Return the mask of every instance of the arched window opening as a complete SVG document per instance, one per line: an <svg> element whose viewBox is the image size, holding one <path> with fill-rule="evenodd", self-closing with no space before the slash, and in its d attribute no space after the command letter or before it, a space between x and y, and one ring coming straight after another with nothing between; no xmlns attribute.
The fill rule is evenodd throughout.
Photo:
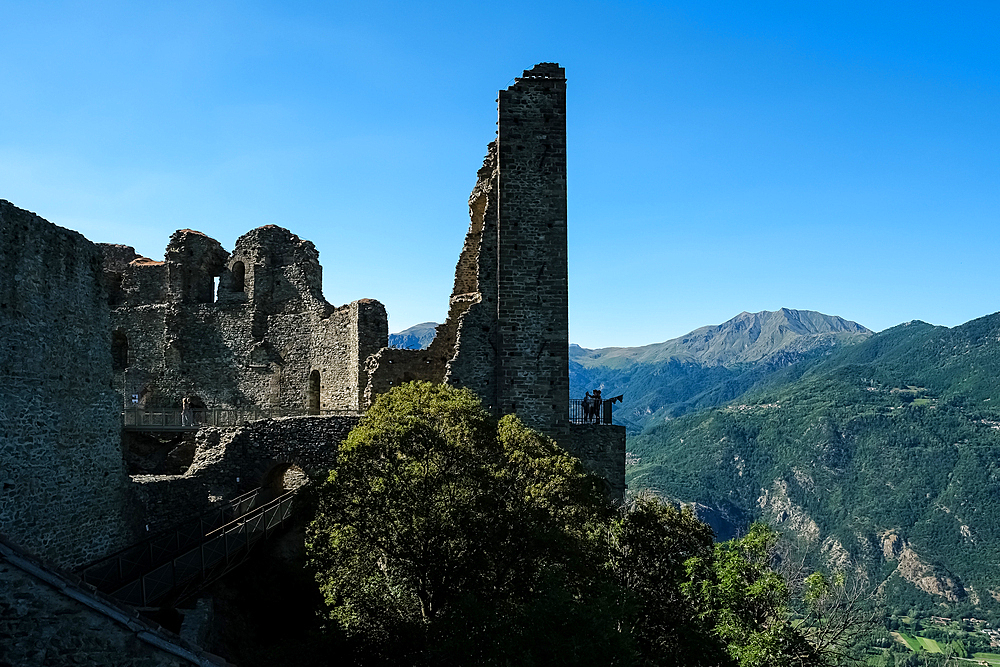
<svg viewBox="0 0 1000 667"><path fill-rule="evenodd" d="M122 372L129 366L129 345L127 336L120 328L112 333L111 342L111 349L113 368L114 372Z"/></svg>
<svg viewBox="0 0 1000 667"><path fill-rule="evenodd" d="M290 491L297 490L309 483L309 477L301 467L293 463L281 462L273 465L261 481L260 485L272 499Z"/></svg>
<svg viewBox="0 0 1000 667"><path fill-rule="evenodd" d="M319 370L313 370L309 377L307 396L307 414L316 415L320 415L320 400L321 384Z"/></svg>
<svg viewBox="0 0 1000 667"><path fill-rule="evenodd" d="M233 292L241 292L245 291L245 266L243 262L238 261L233 263L231 268L232 280L231 284Z"/></svg>

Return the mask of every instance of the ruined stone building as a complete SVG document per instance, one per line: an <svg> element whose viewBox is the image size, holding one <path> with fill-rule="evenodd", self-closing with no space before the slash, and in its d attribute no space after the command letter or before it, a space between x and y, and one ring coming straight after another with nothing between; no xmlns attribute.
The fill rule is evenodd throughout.
<svg viewBox="0 0 1000 667"><path fill-rule="evenodd" d="M162 263L138 256L130 246L104 245L104 277L110 300L115 387L120 388L127 408L180 407L183 396L199 405L218 408L267 407L275 416L339 412L356 413L363 409L363 394L368 380L363 367L366 358L387 344L387 317L382 303L363 299L338 308L327 303L322 294L322 271L314 245L278 226L270 225L250 231L238 239L231 255L217 241L193 230L180 230L171 237Z"/></svg>
<svg viewBox="0 0 1000 667"><path fill-rule="evenodd" d="M183 513L236 494L293 463L306 467L332 460L338 441L376 396L403 381L424 380L471 388L496 415L516 413L530 426L554 438L607 480L612 495L624 495L625 427L569 423L566 149L566 80L561 66L542 62L499 93L497 139L490 144L469 201L471 223L459 257L448 317L427 350L388 349L387 315L381 302L365 299L337 307L323 299L318 251L312 243L271 224L237 238L231 253L202 232L181 229L170 237L163 262L140 257L128 245L99 245L2 200L0 206L0 406L0 531L26 548L65 567L74 567L130 543L140 526L159 526L176 517L162 508ZM129 475L123 460L122 409L180 408L184 399L200 407L265 410L291 418L241 426L238 430L200 428L184 469L160 475Z"/></svg>

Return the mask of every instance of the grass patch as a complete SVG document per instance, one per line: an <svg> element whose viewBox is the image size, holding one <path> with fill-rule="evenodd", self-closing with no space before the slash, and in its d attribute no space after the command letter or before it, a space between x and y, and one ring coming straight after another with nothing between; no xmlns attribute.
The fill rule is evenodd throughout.
<svg viewBox="0 0 1000 667"><path fill-rule="evenodd" d="M906 633L902 632L891 632L890 634L899 641L903 643L912 651L918 651L921 645L918 640Z"/></svg>
<svg viewBox="0 0 1000 667"><path fill-rule="evenodd" d="M927 653L941 653L943 652L938 644L935 640L920 636L914 637L919 642Z"/></svg>
<svg viewBox="0 0 1000 667"><path fill-rule="evenodd" d="M1000 654L978 652L973 654L973 658L978 661L985 661L991 664L1000 664Z"/></svg>

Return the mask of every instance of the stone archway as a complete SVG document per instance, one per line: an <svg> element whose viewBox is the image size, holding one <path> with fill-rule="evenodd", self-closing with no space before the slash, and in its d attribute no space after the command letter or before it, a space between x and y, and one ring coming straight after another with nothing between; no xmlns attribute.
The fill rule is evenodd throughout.
<svg viewBox="0 0 1000 667"><path fill-rule="evenodd" d="M277 497L289 491L295 491L308 484L310 480L304 469L297 463L293 461L275 462L260 479L260 487L266 491L272 497Z"/></svg>
<svg viewBox="0 0 1000 667"><path fill-rule="evenodd" d="M235 261L230 269L231 275L230 291L235 292L245 292L245 264L241 261Z"/></svg>

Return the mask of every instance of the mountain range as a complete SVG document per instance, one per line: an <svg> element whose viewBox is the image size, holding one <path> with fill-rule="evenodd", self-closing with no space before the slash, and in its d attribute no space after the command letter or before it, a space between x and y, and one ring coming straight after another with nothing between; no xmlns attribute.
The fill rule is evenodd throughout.
<svg viewBox="0 0 1000 667"><path fill-rule="evenodd" d="M398 333L389 333L388 346L391 348L414 349L423 349L427 348L435 337L438 324L434 322L425 322L410 327Z"/></svg>
<svg viewBox="0 0 1000 667"><path fill-rule="evenodd" d="M624 394L624 402L616 408L616 422L625 425L630 433L638 433L648 426L695 410L720 404L733 399L759 384L775 371L801 361L830 354L833 350L865 340L872 332L860 324L816 312L783 308L772 312L742 313L722 324L702 327L680 337L643 347L588 349L570 345L570 395L582 397L587 390L601 387L605 396Z"/></svg>
<svg viewBox="0 0 1000 667"><path fill-rule="evenodd" d="M912 609L1000 614L1000 407L1000 313L949 328L913 321L774 370L734 400L650 425L628 437L627 481L632 491L645 489L672 501L692 503L722 538L741 531L752 520L763 520L781 529L810 561L830 569L844 571L883 593L891 610L905 614Z"/></svg>

